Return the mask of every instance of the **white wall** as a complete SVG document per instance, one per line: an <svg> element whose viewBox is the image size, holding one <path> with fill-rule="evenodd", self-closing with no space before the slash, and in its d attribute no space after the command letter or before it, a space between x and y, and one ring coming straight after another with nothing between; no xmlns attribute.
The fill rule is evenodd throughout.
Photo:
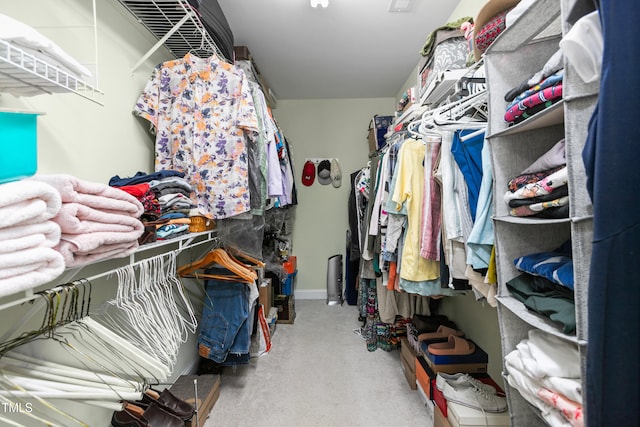
<svg viewBox="0 0 640 427"><path fill-rule="evenodd" d="M345 253L346 232L348 228L348 198L350 190L349 175L366 165L369 153L367 131L371 118L376 114L391 115L394 108L394 98L377 98L373 99L293 100L280 100L274 114L278 122L292 146L298 202L293 232L293 254L298 257L298 275L296 279L296 298L326 298L327 261L330 256ZM308 187L301 184L302 168L307 158L338 158L343 176L341 187L336 189L331 185L321 185L316 182Z"/></svg>

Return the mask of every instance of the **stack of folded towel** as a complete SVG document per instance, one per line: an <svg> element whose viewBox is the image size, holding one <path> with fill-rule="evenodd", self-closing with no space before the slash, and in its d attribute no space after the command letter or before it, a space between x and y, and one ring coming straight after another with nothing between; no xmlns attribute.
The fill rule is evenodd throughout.
<svg viewBox="0 0 640 427"><path fill-rule="evenodd" d="M51 220L58 214L61 207L61 198L56 189L46 183L27 180L23 180L0 185L0 254L0 297L31 289L55 279L63 273L65 266L63 258L54 248L60 241L60 226Z"/></svg>
<svg viewBox="0 0 640 427"><path fill-rule="evenodd" d="M69 175L60 174L58 175L36 175L29 180L47 183L55 188L61 197L62 205L54 220L59 225L62 233L59 244L54 247L62 254L67 267L74 267L108 258L128 257L138 246L138 239L145 228L139 219L144 211L142 204L133 196L121 190L104 184L85 181Z"/></svg>

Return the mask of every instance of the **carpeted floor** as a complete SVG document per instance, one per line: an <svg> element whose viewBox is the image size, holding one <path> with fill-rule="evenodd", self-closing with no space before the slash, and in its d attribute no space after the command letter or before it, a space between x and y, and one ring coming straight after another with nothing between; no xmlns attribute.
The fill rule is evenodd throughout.
<svg viewBox="0 0 640 427"><path fill-rule="evenodd" d="M220 396L206 422L204 427L283 426L310 427L318 426L327 427L391 426L395 427L423 425L426 421L427 413L417 392L410 389L401 368L399 350L388 352L379 349L374 352L367 351L365 341L353 331L361 326L356 306L327 306L324 300L298 300L296 304L296 317L294 325L278 324L273 337L271 352L238 369L225 368L221 377Z"/></svg>

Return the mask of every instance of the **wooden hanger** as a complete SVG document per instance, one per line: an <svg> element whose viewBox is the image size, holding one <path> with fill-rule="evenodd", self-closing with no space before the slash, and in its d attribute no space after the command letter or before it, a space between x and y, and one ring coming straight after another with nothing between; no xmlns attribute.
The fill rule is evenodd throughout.
<svg viewBox="0 0 640 427"><path fill-rule="evenodd" d="M178 268L177 272L180 277L207 278L231 281L240 281L250 283L254 283L258 278L257 273L243 264L231 258L227 252L221 248L215 248L207 253L205 256L189 264L184 265ZM206 268L215 266L220 266L227 269L233 273L229 275L222 275L198 272Z"/></svg>

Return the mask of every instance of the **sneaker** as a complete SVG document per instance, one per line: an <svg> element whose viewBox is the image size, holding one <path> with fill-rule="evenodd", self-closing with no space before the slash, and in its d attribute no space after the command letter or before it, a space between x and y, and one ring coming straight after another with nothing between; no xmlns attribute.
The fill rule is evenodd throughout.
<svg viewBox="0 0 640 427"><path fill-rule="evenodd" d="M471 383L465 383L456 387L445 381L442 391L444 398L448 401L483 411L494 413L503 412L507 410L507 403L505 398L489 393L483 388L477 387Z"/></svg>
<svg viewBox="0 0 640 427"><path fill-rule="evenodd" d="M497 390L492 385L484 383L474 378L470 375L465 373L448 374L438 372L436 380L436 386L438 390L443 391L444 383L447 382L454 386L460 386L464 384L469 383L479 388L483 388L490 394L496 394Z"/></svg>

